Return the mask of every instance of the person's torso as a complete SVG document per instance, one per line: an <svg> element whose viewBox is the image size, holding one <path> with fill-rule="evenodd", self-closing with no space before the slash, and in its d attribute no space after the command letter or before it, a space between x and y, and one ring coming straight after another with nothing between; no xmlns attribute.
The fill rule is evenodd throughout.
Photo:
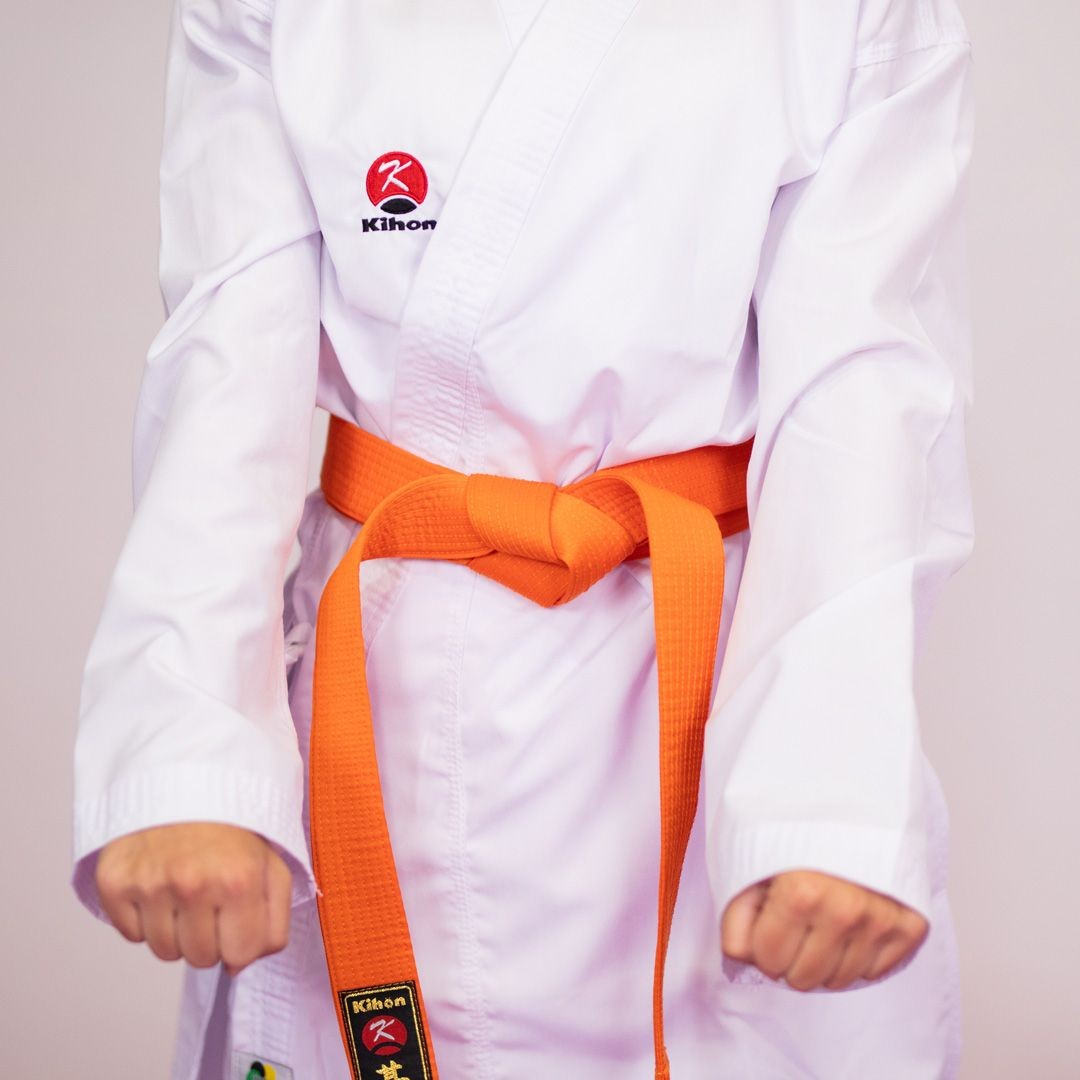
<svg viewBox="0 0 1080 1080"><path fill-rule="evenodd" d="M324 238L322 404L396 442L448 464L568 482L598 467L705 443L740 441L754 432L756 361L750 301L775 190L813 171L842 103L858 38L857 0L808 5L792 0L715 4L697 0L483 0L454 4L276 0L271 67L283 122L314 200Z"/></svg>

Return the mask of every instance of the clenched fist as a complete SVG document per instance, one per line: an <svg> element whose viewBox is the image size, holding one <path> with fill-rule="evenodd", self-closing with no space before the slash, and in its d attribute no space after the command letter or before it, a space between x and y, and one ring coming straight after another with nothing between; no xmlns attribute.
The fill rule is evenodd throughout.
<svg viewBox="0 0 1080 1080"><path fill-rule="evenodd" d="M858 978L876 979L913 952L926 937L929 927L924 917L888 896L821 872L802 870L780 873L741 892L729 903L722 917L721 948L728 957L753 964L772 979L782 978L796 990L845 988Z"/></svg>
<svg viewBox="0 0 1080 1080"><path fill-rule="evenodd" d="M259 957L283 949L287 942L291 896L291 875L283 860L263 838L251 831L230 825L195 822L153 827L120 837L107 844L98 859L95 878L103 909L120 934L132 942L146 942L157 957L167 960L187 959L194 967L209 967L221 960L232 975Z"/></svg>

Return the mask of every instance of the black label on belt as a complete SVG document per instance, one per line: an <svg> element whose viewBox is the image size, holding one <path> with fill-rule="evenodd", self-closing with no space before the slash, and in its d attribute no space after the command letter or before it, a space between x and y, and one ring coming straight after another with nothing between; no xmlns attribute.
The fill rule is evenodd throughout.
<svg viewBox="0 0 1080 1080"><path fill-rule="evenodd" d="M431 1080L429 1049L416 997L415 982L409 981L338 992L349 1044L351 1063L356 1080Z"/></svg>

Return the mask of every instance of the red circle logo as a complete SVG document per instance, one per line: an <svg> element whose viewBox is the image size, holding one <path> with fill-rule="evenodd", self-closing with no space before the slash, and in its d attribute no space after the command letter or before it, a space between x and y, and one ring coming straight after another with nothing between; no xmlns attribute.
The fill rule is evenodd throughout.
<svg viewBox="0 0 1080 1080"><path fill-rule="evenodd" d="M403 1022L396 1017L384 1014L371 1018L363 1027L361 1037L364 1046L370 1051L378 1055L387 1056L401 1051L408 1038L407 1030Z"/></svg>
<svg viewBox="0 0 1080 1080"><path fill-rule="evenodd" d="M372 204L387 213L404 214L414 210L425 200L428 189L428 179L422 164L413 156L400 151L392 151L383 154L374 161L368 171L366 181L367 194Z"/></svg>

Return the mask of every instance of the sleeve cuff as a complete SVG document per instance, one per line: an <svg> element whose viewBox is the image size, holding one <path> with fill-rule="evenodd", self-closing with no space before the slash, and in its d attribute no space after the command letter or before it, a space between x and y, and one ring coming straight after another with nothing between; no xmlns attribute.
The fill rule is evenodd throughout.
<svg viewBox="0 0 1080 1080"><path fill-rule="evenodd" d="M285 786L279 778L237 770L188 765L153 771L115 782L100 797L77 801L75 809L73 866L71 884L80 902L97 918L109 922L101 906L94 877L100 849L114 838L145 828L188 821L217 822L245 828L263 836L286 862L293 878L292 902L293 907L315 897L315 887L308 847L302 824L303 787L299 774L295 784Z"/></svg>
<svg viewBox="0 0 1080 1080"><path fill-rule="evenodd" d="M776 822L744 828L717 828L718 839L709 844L710 857L708 871L719 919L730 901L750 885L779 873L799 869L813 870L839 877L884 894L912 908L931 924L931 885L924 837L841 823L803 822ZM724 956L724 973L731 982L743 984L768 982L787 986L768 977L753 965ZM919 953L921 946L877 980L857 979L843 989L816 988L810 993L842 993L868 986L877 985L904 970Z"/></svg>

